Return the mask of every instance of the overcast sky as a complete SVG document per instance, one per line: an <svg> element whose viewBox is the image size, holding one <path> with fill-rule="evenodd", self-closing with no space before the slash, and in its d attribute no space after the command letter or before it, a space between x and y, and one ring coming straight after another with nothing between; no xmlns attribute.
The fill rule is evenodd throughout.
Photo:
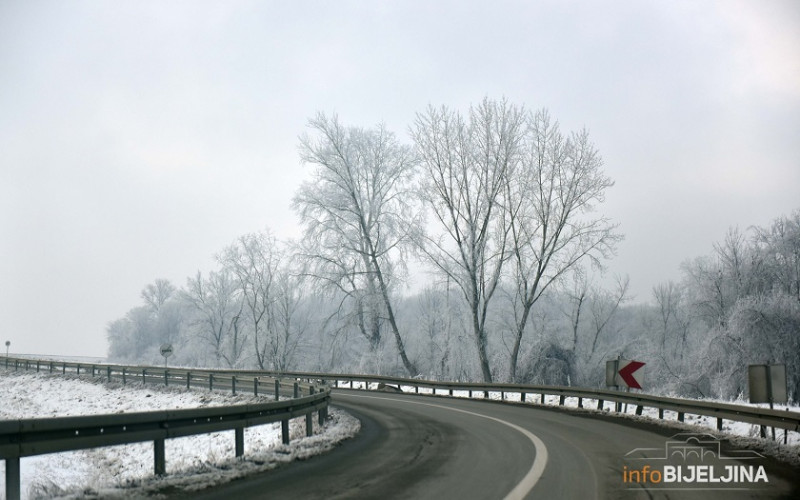
<svg viewBox="0 0 800 500"><path fill-rule="evenodd" d="M1 0L0 13L0 341L11 340L11 352L104 356L106 324L140 303L140 289L160 277L182 286L189 275L216 268L212 256L240 235L270 227L282 239L300 234L289 201L307 172L299 163L296 140L315 111L337 112L345 124L368 126L383 122L404 140L415 113L434 103L463 109L489 95L535 108L547 107L565 131L586 127L605 160L605 172L616 181L600 210L619 223L626 237L609 272L629 275L637 300L649 300L652 285L679 277L680 262L709 252L731 226L763 225L800 207L800 2L794 1L471 1L323 2L165 1L108 2Z"/></svg>

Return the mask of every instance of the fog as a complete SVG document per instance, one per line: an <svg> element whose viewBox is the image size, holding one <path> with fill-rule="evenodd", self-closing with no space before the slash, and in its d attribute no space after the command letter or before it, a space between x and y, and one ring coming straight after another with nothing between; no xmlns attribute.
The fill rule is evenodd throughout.
<svg viewBox="0 0 800 500"><path fill-rule="evenodd" d="M654 285L678 277L681 262L710 252L731 227L768 226L772 220L797 208L800 195L800 9L796 2L491 2L153 2L24 2L0 3L0 340L10 340L12 353L106 355L106 325L140 303L141 288L161 277L181 286L199 270L213 270L215 254L243 234L269 228L282 240L302 234L290 200L309 173L298 158L299 137L317 111L336 112L346 124L369 127L382 122L404 142L415 115L431 104L464 110L488 96L548 110L565 130L587 129L604 161L604 171L615 183L597 210L616 222L624 236L607 274L629 275L634 300L650 301Z"/></svg>

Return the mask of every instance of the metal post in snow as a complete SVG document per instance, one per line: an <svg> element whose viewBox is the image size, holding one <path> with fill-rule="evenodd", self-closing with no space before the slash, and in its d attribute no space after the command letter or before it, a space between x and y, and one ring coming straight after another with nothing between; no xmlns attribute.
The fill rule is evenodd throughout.
<svg viewBox="0 0 800 500"><path fill-rule="evenodd" d="M235 456L238 457L243 456L244 452L244 427L236 427L235 430Z"/></svg>
<svg viewBox="0 0 800 500"><path fill-rule="evenodd" d="M155 475L163 475L166 473L165 458L165 441L163 438L154 440L154 469Z"/></svg>
<svg viewBox="0 0 800 500"><path fill-rule="evenodd" d="M286 445L290 444L289 427L289 423L288 419L280 421L282 422L281 423L282 443Z"/></svg>
<svg viewBox="0 0 800 500"><path fill-rule="evenodd" d="M5 459L5 465L6 471L5 475L6 485L6 500L20 500L21 485L20 476L20 457L11 457Z"/></svg>

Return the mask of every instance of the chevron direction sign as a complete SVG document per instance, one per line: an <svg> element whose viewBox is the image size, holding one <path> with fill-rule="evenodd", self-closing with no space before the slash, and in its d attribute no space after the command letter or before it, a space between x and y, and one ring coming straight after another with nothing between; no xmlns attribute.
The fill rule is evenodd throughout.
<svg viewBox="0 0 800 500"><path fill-rule="evenodd" d="M643 373L635 373L646 364L640 361L619 359L615 359L607 361L606 370L606 385L611 386L619 386L637 389L642 389L641 383L643 380Z"/></svg>

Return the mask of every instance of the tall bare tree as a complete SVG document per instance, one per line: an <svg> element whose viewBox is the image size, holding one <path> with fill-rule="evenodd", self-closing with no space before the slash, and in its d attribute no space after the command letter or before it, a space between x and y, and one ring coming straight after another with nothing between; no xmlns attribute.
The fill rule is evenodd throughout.
<svg viewBox="0 0 800 500"><path fill-rule="evenodd" d="M520 159L524 128L524 110L503 100L493 101L486 98L477 107L471 107L467 117L445 107L439 108L429 107L425 113L418 114L411 132L426 174L420 192L437 226L437 232L421 237L420 248L431 264L456 285L470 309L473 335L484 380L490 382L493 377L488 352L487 312L500 282L503 265L507 258L507 246L509 233L508 212L503 206L508 183L515 176Z"/></svg>
<svg viewBox="0 0 800 500"><path fill-rule="evenodd" d="M408 356L398 325L392 295L400 280L404 253L410 242L406 229L414 224L411 187L415 164L411 149L402 145L381 125L373 129L342 126L335 114L331 119L320 113L308 123L314 134L301 137L300 152L303 162L315 167L312 180L303 184L294 198L293 205L298 211L305 229L303 255L309 264L309 274L319 281L345 294L355 306L358 327L369 341L371 349L376 350L381 340L381 328L385 321L391 330L405 370L412 376L418 374L417 368Z"/></svg>
<svg viewBox="0 0 800 500"><path fill-rule="evenodd" d="M515 287L515 340L511 351L509 365L509 380L515 381L520 347L532 307L549 287L582 262L588 260L599 267L602 259L610 257L621 236L615 232L617 226L601 215L593 213L596 205L604 200L605 191L614 184L601 170L602 160L585 130L563 137L557 123L552 122L546 109L527 114L521 162L514 176L509 178L506 184L504 205L508 213L509 232L510 274Z"/></svg>
<svg viewBox="0 0 800 500"><path fill-rule="evenodd" d="M278 297L275 283L281 258L276 239L269 231L242 235L218 256L219 262L236 277L252 333L254 352L259 369L267 369L270 361L269 352L272 334L274 336L274 315L270 313Z"/></svg>
<svg viewBox="0 0 800 500"><path fill-rule="evenodd" d="M199 271L194 278L189 278L185 289L180 293L184 300L193 307L196 314L195 326L199 328L199 336L205 343L211 347L217 366L221 365L223 358L229 367L235 366L241 359L246 338L240 323L243 306L236 282L228 270L224 269L218 272L212 272L205 279Z"/></svg>

